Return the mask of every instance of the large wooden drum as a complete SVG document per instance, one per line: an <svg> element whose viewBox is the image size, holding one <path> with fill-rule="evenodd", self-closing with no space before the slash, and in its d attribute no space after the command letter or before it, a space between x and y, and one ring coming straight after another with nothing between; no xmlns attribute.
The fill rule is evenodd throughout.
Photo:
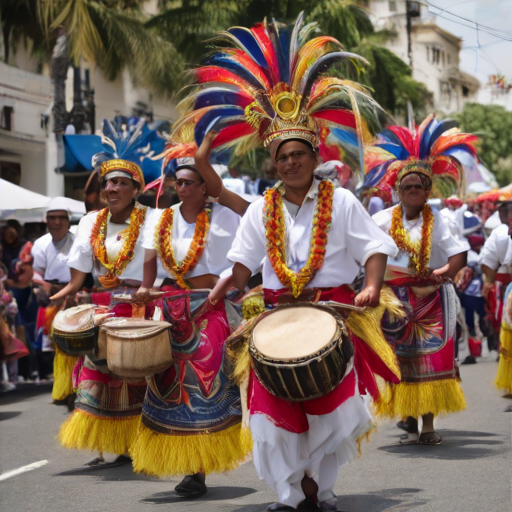
<svg viewBox="0 0 512 512"><path fill-rule="evenodd" d="M258 379L269 392L287 401L304 401L323 396L333 390L342 380L353 357L354 348L341 317L330 307L311 304L292 304L281 306L262 315L256 323L251 335L249 346L252 367Z"/></svg>
<svg viewBox="0 0 512 512"><path fill-rule="evenodd" d="M101 327L106 341L106 356L108 368L114 373L124 378L136 378L150 376L166 369L173 364L171 344L170 324L166 322L126 318L117 318L110 320Z"/></svg>
<svg viewBox="0 0 512 512"><path fill-rule="evenodd" d="M73 356L81 356L91 354L96 346L98 335L98 329L95 324L94 318L95 314L95 305L82 305L58 312L54 319L52 327L52 336L54 341L57 345L65 354Z"/></svg>

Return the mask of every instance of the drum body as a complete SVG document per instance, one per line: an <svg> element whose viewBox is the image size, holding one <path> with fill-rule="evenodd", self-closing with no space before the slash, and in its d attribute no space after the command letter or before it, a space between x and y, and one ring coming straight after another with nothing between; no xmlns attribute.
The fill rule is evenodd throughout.
<svg viewBox="0 0 512 512"><path fill-rule="evenodd" d="M98 335L98 329L95 325L94 318L94 313L95 307L92 305L83 305L58 312L53 322L52 336L54 341L61 350L66 354L72 356L81 356L91 354L96 347Z"/></svg>
<svg viewBox="0 0 512 512"><path fill-rule="evenodd" d="M107 364L110 371L122 377L129 378L147 377L165 370L173 364L171 344L170 324L165 322L126 318L115 318L104 324L101 328L106 340L106 354Z"/></svg>
<svg viewBox="0 0 512 512"><path fill-rule="evenodd" d="M258 319L251 334L249 346L252 367L258 379L269 392L282 399L289 401L304 401L324 396L335 388L342 381L353 358L354 348L341 317L330 307L311 304L291 304L281 306L265 313Z"/></svg>

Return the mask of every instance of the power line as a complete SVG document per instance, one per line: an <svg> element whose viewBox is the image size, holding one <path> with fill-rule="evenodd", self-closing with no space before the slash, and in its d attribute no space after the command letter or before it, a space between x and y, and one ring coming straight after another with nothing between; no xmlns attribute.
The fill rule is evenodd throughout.
<svg viewBox="0 0 512 512"><path fill-rule="evenodd" d="M441 11L440 13L432 13L437 16L462 26L486 33L504 41L512 42L512 38L503 33L498 31L492 27L478 23L474 21L441 8L433 4L427 0L422 0L425 4ZM473 24L474 25L469 25L442 15L446 13L451 16L455 17Z"/></svg>
<svg viewBox="0 0 512 512"><path fill-rule="evenodd" d="M492 27L478 23L472 20L459 15L453 13L447 10L437 6L433 4L427 0L423 0L426 4L441 11L441 13L445 12L450 15L472 23L477 26L481 29L486 29L494 32L500 36L505 38L509 37L505 34ZM454 5L459 5L458 3ZM463 3L465 2L460 2Z"/></svg>

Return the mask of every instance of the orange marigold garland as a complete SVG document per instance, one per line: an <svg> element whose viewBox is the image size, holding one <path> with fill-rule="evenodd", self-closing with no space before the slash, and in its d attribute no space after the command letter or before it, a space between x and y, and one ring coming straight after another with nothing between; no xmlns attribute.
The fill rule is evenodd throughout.
<svg viewBox="0 0 512 512"><path fill-rule="evenodd" d="M192 241L186 256L182 262L178 263L175 258L172 248L172 232L174 213L174 208L169 208L163 212L157 225L155 233L154 245L162 262L165 269L172 274L180 288L189 288L184 279L184 275L189 271L193 270L203 253L205 247L210 225L210 209L205 209L197 216L195 229Z"/></svg>
<svg viewBox="0 0 512 512"><path fill-rule="evenodd" d="M283 285L292 292L294 297L299 297L305 287L314 277L316 273L323 265L326 249L329 228L331 224L334 188L333 183L324 179L319 185L318 200L313 219L309 257L303 268L297 273L287 268L286 245L286 230L283 209L283 202L281 194L277 187L266 190L264 200L264 216L267 253L275 273Z"/></svg>
<svg viewBox="0 0 512 512"><path fill-rule="evenodd" d="M425 277L428 272L428 266L431 254L434 217L430 206L425 204L422 211L423 219L421 239L413 242L403 225L403 209L401 203L393 209L390 235L393 239L400 250L410 255L409 267L415 270L418 276Z"/></svg>
<svg viewBox="0 0 512 512"><path fill-rule="evenodd" d="M98 278L100 283L107 289L113 288L119 285L120 281L118 276L122 274L128 264L133 258L135 246L138 238L141 226L144 222L146 213L146 208L136 203L130 216L128 234L118 255L114 262L109 261L105 244L107 233L107 225L109 213L109 208L102 209L98 214L92 230L90 240L94 255L103 266L107 269L107 273Z"/></svg>

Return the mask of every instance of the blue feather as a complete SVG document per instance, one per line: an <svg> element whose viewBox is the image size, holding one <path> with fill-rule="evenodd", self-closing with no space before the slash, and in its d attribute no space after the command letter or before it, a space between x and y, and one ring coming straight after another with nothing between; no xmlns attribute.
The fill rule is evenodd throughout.
<svg viewBox="0 0 512 512"><path fill-rule="evenodd" d="M289 42L286 31L280 31L274 18L272 23L268 25L268 32L277 56L279 68L279 81L288 83L289 79Z"/></svg>
<svg viewBox="0 0 512 512"><path fill-rule="evenodd" d="M386 173L387 169L391 162L386 162L379 165L374 168L365 175L364 182L362 186L364 188L372 188L376 186L382 179Z"/></svg>
<svg viewBox="0 0 512 512"><path fill-rule="evenodd" d="M455 120L447 119L438 123L430 138L429 144L428 151L425 157L426 158L430 152L433 145L440 136L445 132L454 127L458 127L458 123Z"/></svg>
<svg viewBox="0 0 512 512"><path fill-rule="evenodd" d="M217 105L239 105L245 96L235 91L227 89L217 88L210 88L200 92L197 94L194 105L194 111L208 106Z"/></svg>
<svg viewBox="0 0 512 512"><path fill-rule="evenodd" d="M401 145L390 143L378 143L374 145L392 154L399 160L406 160L409 156L409 152Z"/></svg>
<svg viewBox="0 0 512 512"><path fill-rule="evenodd" d="M195 140L198 147L201 145L207 128L215 119L220 117L224 118L224 117L228 118L227 124L231 124L234 122L240 122L240 115L244 120L244 110L243 108L231 105L224 105L213 109L202 116L195 126L194 133ZM220 126L216 126L217 130L221 128ZM233 119L231 118L236 118L236 121Z"/></svg>
<svg viewBox="0 0 512 512"><path fill-rule="evenodd" d="M207 65L218 66L233 72L248 82L257 89L264 89L265 87L262 83L239 62L230 55L228 54L219 52L207 59L205 64Z"/></svg>
<svg viewBox="0 0 512 512"><path fill-rule="evenodd" d="M245 28L241 27L233 27L228 30L229 33L239 41L241 47L246 49L249 55L257 64L266 69L268 69L268 64L260 47L257 41L251 31Z"/></svg>
<svg viewBox="0 0 512 512"><path fill-rule="evenodd" d="M395 144L399 145L403 147L403 145L399 137L389 129L383 129L378 135L379 139L383 139L394 144Z"/></svg>
<svg viewBox="0 0 512 512"><path fill-rule="evenodd" d="M419 150L419 158L423 159L427 158L430 150L431 144L431 140L433 132L435 131L439 123L439 121L435 117L430 120L429 124L425 127L420 141Z"/></svg>

